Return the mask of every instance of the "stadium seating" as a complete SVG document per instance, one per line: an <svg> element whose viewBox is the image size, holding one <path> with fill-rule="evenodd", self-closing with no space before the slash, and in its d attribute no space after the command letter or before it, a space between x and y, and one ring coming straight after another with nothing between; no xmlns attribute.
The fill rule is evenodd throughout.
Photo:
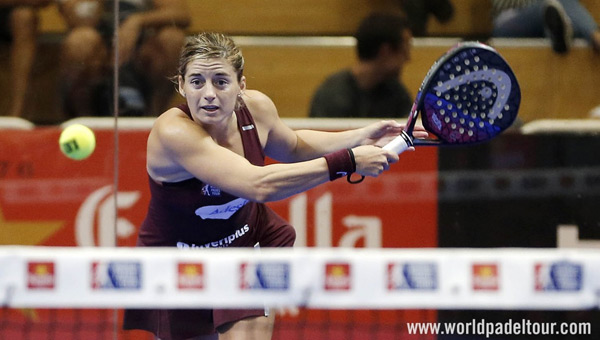
<svg viewBox="0 0 600 340"><path fill-rule="evenodd" d="M307 117L311 94L328 74L349 65L354 61L353 40L348 37L362 16L372 9L391 9L395 6L391 0L362 1L358 0L305 0L300 3L290 0L245 1L233 0L226 3L210 0L200 2L189 0L194 19L189 31L212 30L223 31L236 36L242 46L247 62L246 74L250 88L258 89L270 95L277 105L282 117ZM587 118L590 110L600 104L596 89L600 79L599 72L589 72L600 68L600 57L592 52L583 41L578 41L572 52L565 56L554 54L545 39L514 40L505 39L490 41L504 56L513 68L521 84L523 95L521 118L525 123L537 119ZM489 13L489 2L479 0L455 1L456 15L452 21L444 25L431 20L430 25L431 34L445 39L415 39L411 62L407 65L402 78L414 95L426 71L436 58L461 38L475 39L489 36L489 18L481 13ZM36 80L31 91L33 95L26 111L31 114L25 118L41 123L51 123L62 119L57 91L60 81L57 77L58 39L42 39L41 51L35 67ZM60 37L65 31L64 23L55 7L51 6L42 11L41 29L46 36ZM6 94L9 86L8 52L0 51L0 90ZM596 16L600 15L600 1L582 0ZM4 107L9 99L4 95L0 101ZM204 9L210 9L211 15L202 15Z"/></svg>

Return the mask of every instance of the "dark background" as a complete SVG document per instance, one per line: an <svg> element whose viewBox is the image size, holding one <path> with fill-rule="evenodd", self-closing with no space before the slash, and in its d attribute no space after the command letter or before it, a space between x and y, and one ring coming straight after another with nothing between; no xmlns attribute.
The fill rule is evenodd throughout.
<svg viewBox="0 0 600 340"><path fill-rule="evenodd" d="M469 247L480 248L503 247L556 248L557 244L557 226L563 224L574 224L578 226L580 240L600 240L600 137L595 135L555 134L524 135L507 133L489 143L468 147L447 148L440 150L439 215L439 247ZM581 311L532 311L454 310L439 310L439 322L469 322L473 319L504 323L511 319L515 321L526 319L536 322L588 322L592 323L592 335L548 336L535 336L540 339L600 339L600 314L599 310ZM440 336L439 339L484 339L484 336ZM492 339L505 339L511 336L499 336ZM512 336L522 339L528 336Z"/></svg>

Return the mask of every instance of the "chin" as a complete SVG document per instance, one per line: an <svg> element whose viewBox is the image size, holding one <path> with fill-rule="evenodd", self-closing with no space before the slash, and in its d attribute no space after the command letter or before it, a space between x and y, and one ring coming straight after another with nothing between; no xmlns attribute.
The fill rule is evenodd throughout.
<svg viewBox="0 0 600 340"><path fill-rule="evenodd" d="M202 122L205 123L211 124L220 122L228 118L232 114L226 114L222 112L224 111L219 110L212 112L208 112L201 110L196 117Z"/></svg>

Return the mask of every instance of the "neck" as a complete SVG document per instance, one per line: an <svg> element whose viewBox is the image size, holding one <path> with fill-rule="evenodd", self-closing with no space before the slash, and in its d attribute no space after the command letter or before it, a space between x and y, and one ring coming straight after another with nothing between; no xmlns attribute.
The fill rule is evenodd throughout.
<svg viewBox="0 0 600 340"><path fill-rule="evenodd" d="M237 117L235 111L234 111L224 119L214 124L209 124L204 126L204 128L210 135L215 142L220 145L225 147L230 145L232 136L237 136Z"/></svg>

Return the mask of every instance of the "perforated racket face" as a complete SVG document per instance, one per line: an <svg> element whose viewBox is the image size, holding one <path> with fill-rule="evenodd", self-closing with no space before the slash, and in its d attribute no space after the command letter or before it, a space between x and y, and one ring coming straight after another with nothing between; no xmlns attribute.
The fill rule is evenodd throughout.
<svg viewBox="0 0 600 340"><path fill-rule="evenodd" d="M517 115L521 98L519 85L513 72L505 60L492 47L474 42L467 42L456 46L436 62L423 83L419 95L419 105L422 112L422 122L425 129L437 136L442 144L469 144L489 140L511 126Z"/></svg>

